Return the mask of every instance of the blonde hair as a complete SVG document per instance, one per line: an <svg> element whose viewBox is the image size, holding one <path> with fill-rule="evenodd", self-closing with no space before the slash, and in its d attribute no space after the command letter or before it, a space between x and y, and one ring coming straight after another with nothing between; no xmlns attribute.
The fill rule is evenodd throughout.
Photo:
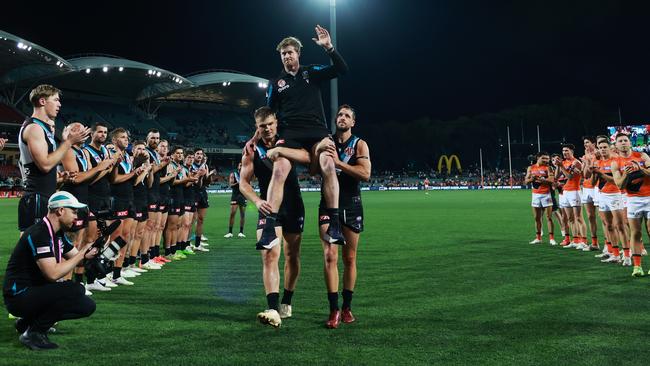
<svg viewBox="0 0 650 366"><path fill-rule="evenodd" d="M43 84L34 88L30 93L29 98L31 102L34 107L39 107L39 100L42 98L48 98L56 94L62 95L61 91L57 88L51 85L47 84Z"/></svg>
<svg viewBox="0 0 650 366"><path fill-rule="evenodd" d="M276 51L280 52L282 48L288 47L289 46L293 46L295 50L296 50L299 54L302 47L302 44L298 38L290 36L292 37L287 37L282 40L276 47Z"/></svg>

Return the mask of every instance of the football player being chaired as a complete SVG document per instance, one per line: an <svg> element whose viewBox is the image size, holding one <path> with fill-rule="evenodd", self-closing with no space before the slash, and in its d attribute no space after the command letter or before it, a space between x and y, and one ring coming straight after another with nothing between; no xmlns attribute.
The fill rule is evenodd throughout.
<svg viewBox="0 0 650 366"><path fill-rule="evenodd" d="M539 152L537 155L537 162L528 168L525 179L526 184L532 183L532 202L531 204L535 221L536 234L535 239L529 244L538 244L542 243L542 215L545 214L547 221L547 227L549 234L549 242L552 246L557 244L554 238L554 226L552 218L552 199L550 191L554 180L552 169L549 168L550 156L547 152Z"/></svg>
<svg viewBox="0 0 650 366"><path fill-rule="evenodd" d="M343 258L344 270L342 298L342 312L338 306L338 295L339 277L337 265L338 259L338 247L328 240L323 240L324 262L324 272L330 311L329 318L326 322L326 328L337 328L341 320L345 323L350 323L356 321L351 311L351 304L357 276L356 261L357 248L360 234L363 230L363 210L361 198L360 181L369 181L371 172L371 165L368 144L352 133L351 129L355 124L356 113L352 107L345 104L339 107L336 120L336 135L333 143L329 140L319 146L327 156L333 160L340 189L339 202L339 215L332 215L326 208L326 194L321 190L321 200L319 210L319 222L321 238L326 237L326 231L333 221L338 220L342 227L345 238L346 244L343 248Z"/></svg>
<svg viewBox="0 0 650 366"><path fill-rule="evenodd" d="M627 197L627 216L630 228L630 234L633 264L634 266L632 276L639 277L645 275L641 266L642 244L642 224L643 218L650 219L650 170L646 167L650 166L650 157L644 153L632 151L630 141L627 134L619 133L616 136L616 144L619 154L619 158L611 163L611 170L616 184L620 189L624 189ZM629 250L624 250L624 261L623 265L629 265Z"/></svg>
<svg viewBox="0 0 650 366"><path fill-rule="evenodd" d="M278 264L281 247L277 245L269 249L258 247L261 251L263 267L263 280L268 305L267 309L257 315L259 322L276 327L280 327L282 318L287 318L292 316L291 302L300 270L300 246L304 223L304 208L297 176L295 169L291 169L284 186L284 197L274 224L277 237L284 239L284 254L285 258L284 273L284 290L282 300L279 305L279 283L280 279ZM257 238L261 236L267 216L271 211L271 206L267 200L268 188L273 173L273 163L268 155L269 151L278 152L278 149L285 149L289 154L294 153L292 158L304 164L309 164L309 154L303 150L279 148L271 150L277 141L277 120L275 115L269 107L262 107L255 111L256 135L247 143L242 157L240 189L243 195L249 200L255 204L259 212L257 231ZM259 180L260 196L257 196L250 184L254 176Z"/></svg>
<svg viewBox="0 0 650 366"><path fill-rule="evenodd" d="M239 163L236 171L232 172L229 177L229 184L232 190L230 206L229 227L229 232L223 236L226 238L232 238L233 236L232 231L235 220L235 215L237 211L237 207L239 207L240 215L240 231L237 237L245 238L245 234L243 233L245 221L245 211L247 203L245 196L240 191L240 177L241 163Z"/></svg>
<svg viewBox="0 0 650 366"><path fill-rule="evenodd" d="M267 105L277 114L279 121L279 139L276 146L294 149L303 149L311 154L311 161L318 162L323 180L326 209L329 216L338 218L339 210L338 204L339 188L334 162L330 155L322 153L316 156L316 146L325 139L330 139L330 132L325 119L321 94L321 86L328 81L347 72L348 68L344 60L333 47L328 30L317 25L315 29L317 37L312 39L316 44L324 48L331 59L333 65L321 65L301 66L299 62L302 45L298 39L291 37L283 39L276 48L280 55L284 68L280 76L269 84ZM280 242L274 229L280 206L283 199L284 185L294 162L280 156L274 163L272 177L268 190L267 200L271 206L271 212L267 215L264 228L257 245L269 249ZM338 222L335 219L327 229L327 238L330 243L346 244Z"/></svg>

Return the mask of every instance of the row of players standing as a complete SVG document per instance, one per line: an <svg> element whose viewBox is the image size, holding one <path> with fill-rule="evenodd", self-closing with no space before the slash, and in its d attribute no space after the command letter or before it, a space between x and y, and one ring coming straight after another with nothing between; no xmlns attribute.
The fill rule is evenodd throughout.
<svg viewBox="0 0 650 366"><path fill-rule="evenodd" d="M87 297L91 290L109 291L118 285L133 285L126 277L135 277L148 270L158 270L180 249L191 253L189 228L197 210L205 216L207 205L206 187L212 176L207 171L204 154L200 148L186 160L181 147L173 147L171 157L167 154L167 142L161 143L159 131L150 130L146 141L133 141L131 153L127 152L129 133L121 127L111 131L111 142L107 142L108 128L100 122L89 128L75 122L63 128L62 140L55 139L55 120L61 106L61 91L50 85L39 85L29 95L35 110L21 128L19 136L20 164L24 179L25 191L18 206L18 223L21 237L9 260L3 286L4 299L10 313L19 317L20 341L31 348L50 348L54 345L47 340L46 331L56 321L89 315L94 309L94 302ZM83 263L98 253L89 248L98 236L98 220L107 224L119 219L121 223L109 239L122 244L108 279L95 277L95 273L87 272L88 284L83 283ZM62 281L73 269L78 283L86 285L84 289L70 281ZM165 258L160 253L159 244L165 227ZM197 239L195 249L207 251ZM201 224L197 229L197 237L203 233ZM140 255L140 264L136 265L138 251Z"/></svg>
<svg viewBox="0 0 650 366"><path fill-rule="evenodd" d="M549 232L549 241L554 245L552 212L557 210L553 194L556 189L560 192L559 206L561 214L557 215L566 237L561 244L564 248L573 248L585 251L599 251L595 210L596 208L602 223L605 236L605 245L601 254L595 255L606 263L620 263L625 266L634 266L632 276L639 277L645 275L641 266L642 257L646 252L642 242L643 220L647 222L650 216L650 158L644 153L632 151L629 134L619 133L614 136L613 145L609 136L584 137L585 154L580 160L574 157L574 146L569 144L563 145L561 158L557 153L552 156L545 152L537 153L537 163L528 168L526 183L533 183L533 199L532 204L535 217L537 234L531 244L541 244L541 218L545 210ZM586 243L586 225L582 217L581 205L585 205L592 237L591 246ZM569 230L573 235L573 240L569 240Z"/></svg>

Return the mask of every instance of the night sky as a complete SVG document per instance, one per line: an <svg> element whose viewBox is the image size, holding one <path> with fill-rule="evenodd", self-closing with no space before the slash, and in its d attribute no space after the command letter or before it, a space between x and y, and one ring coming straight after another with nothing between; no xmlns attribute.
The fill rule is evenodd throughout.
<svg viewBox="0 0 650 366"><path fill-rule="evenodd" d="M421 117L443 120L527 104L554 102L565 96L586 96L615 111L620 105L625 120L645 120L649 117L650 77L649 8L643 2L621 1L491 1L337 0L338 49L350 66L351 72L340 80L340 102L358 107L359 123L380 120L406 121ZM275 46L284 36L295 35L305 44L300 63L327 63L329 58L311 40L317 23L329 28L329 0L309 0L227 1L119 2L42 2L5 2L0 17L0 28L43 46L62 56L93 52L112 54L158 66L182 74L211 68L232 69L267 78L276 77L282 67Z"/></svg>

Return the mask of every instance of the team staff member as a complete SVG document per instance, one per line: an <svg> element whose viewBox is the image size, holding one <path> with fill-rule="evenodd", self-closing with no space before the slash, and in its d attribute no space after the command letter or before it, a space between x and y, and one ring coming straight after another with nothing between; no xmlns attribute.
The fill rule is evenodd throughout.
<svg viewBox="0 0 650 366"><path fill-rule="evenodd" d="M552 217L552 199L550 191L554 180L553 172L549 168L550 155L544 151L537 154L537 162L528 168L525 179L525 184L532 184L533 188L532 193L532 202L531 204L536 227L536 238L529 244L538 244L542 242L542 216L545 212L547 219L547 228L549 232L549 242L552 246L557 244L554 238L554 227Z"/></svg>
<svg viewBox="0 0 650 366"><path fill-rule="evenodd" d="M284 254L285 258L284 275L284 290L282 300L279 305L279 285L280 279L278 266L280 253L280 244L268 249L258 246L257 249L261 251L263 267L263 280L267 301L267 309L256 316L260 322L276 327L280 327L282 318L292 317L292 297L294 293L300 270L300 247L304 222L304 207L296 172L292 169L284 186L284 196L275 225L276 235L284 240ZM277 140L277 118L271 109L267 107L258 108L254 115L257 130L255 136L247 144L242 157L241 170L240 190L245 197L255 204L259 212L258 216L257 237L259 238L265 224L266 216L271 210L271 206L266 200L273 170L273 163L269 155ZM306 151L282 148L273 149L277 154L280 149L300 151L302 155L296 158L305 164L309 164L309 156ZM259 198L250 184L254 176L258 178L260 193Z"/></svg>
<svg viewBox="0 0 650 366"><path fill-rule="evenodd" d="M232 238L233 236L232 232L234 224L237 207L239 207L240 215L240 231L237 237L245 238L245 234L243 233L245 222L245 212L247 204L246 198L240 191L240 177L241 163L239 163L236 170L229 175L229 184L232 190L230 206L229 227L229 232L223 236L226 238Z"/></svg>
<svg viewBox="0 0 650 366"><path fill-rule="evenodd" d="M59 147L54 137L55 127L55 120L61 106L60 97L61 92L56 88L50 85L39 85L30 92L30 100L33 106L33 114L25 120L19 132L18 142L20 154L20 165L25 192L19 201L18 210L18 227L21 232L42 218L47 213L47 202L50 196L55 192L57 184L57 166L71 146L83 142L87 137L90 131L86 128L72 131Z"/></svg>
<svg viewBox="0 0 650 366"><path fill-rule="evenodd" d="M339 187L333 160L326 154L316 155L315 146L329 138L330 132L325 119L320 89L322 84L347 72L348 68L344 60L333 47L329 32L318 24L315 29L317 37L312 40L327 51L332 61L332 65L328 66L317 65L301 66L299 61L302 44L294 37L285 38L276 48L280 53L284 69L279 78L269 83L268 98L268 106L278 114L280 139L277 145L295 149L303 149L313 155L311 161L318 165L323 179L326 207L330 216L338 216ZM272 207L272 212L268 215L265 228L258 243L268 249L278 243L274 228L274 223L283 198L283 186L292 166L292 162L288 159L280 157L274 163L274 173L270 184L268 201ZM332 243L346 244L338 222L333 222L326 232Z"/></svg>
<svg viewBox="0 0 650 366"><path fill-rule="evenodd" d="M57 348L56 344L49 341L46 333L52 325L58 321L88 317L95 311L95 303L88 297L84 295L85 291L80 284L70 281L58 282L85 258L90 259L97 253L90 243L77 250L63 233L71 230L79 209L85 209L87 205L81 204L71 193L60 191L52 195L47 204L49 212L42 220L26 229L13 251L8 263L4 278L3 291L4 301L9 313L21 317L16 322L16 328L20 334L19 341L29 348L35 350L41 350Z"/></svg>
<svg viewBox="0 0 650 366"><path fill-rule="evenodd" d="M357 276L356 257L360 234L364 230L363 219L363 209L361 197L360 181L369 181L371 173L371 165L369 147L365 141L352 134L351 128L355 126L356 114L353 108L345 104L338 108L336 123L336 133L333 144L328 144L325 153L334 161L338 176L338 183L340 187L339 203L340 215L332 217L326 207L325 198L322 194L319 210L319 222L321 237L326 237L326 230L333 220L339 220L345 237L346 244L343 248L343 256L344 272L342 298L343 296L342 311L338 308L338 293L339 279L337 263L338 259L338 246L327 240L323 240L325 279L330 310L329 318L326 323L326 328L337 328L341 320L345 323L355 322L355 318L351 311L351 304Z"/></svg>

